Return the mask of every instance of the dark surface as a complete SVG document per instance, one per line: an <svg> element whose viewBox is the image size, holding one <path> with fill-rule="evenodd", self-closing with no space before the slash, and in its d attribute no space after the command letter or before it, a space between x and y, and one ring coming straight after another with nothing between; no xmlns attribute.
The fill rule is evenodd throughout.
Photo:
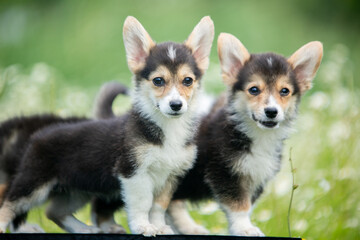
<svg viewBox="0 0 360 240"><path fill-rule="evenodd" d="M167 239L176 240L181 240L185 239L190 240L190 239L199 240L223 240L221 239L230 240L235 240L258 239L262 239L264 240L269 239L273 240L280 239L284 240L289 239L302 239L300 238L295 238L273 237L247 237L225 236L211 236L189 235L160 235L156 237L145 237L141 235L123 234L0 234L0 240L4 239L19 240L83 240L87 239L96 240L140 240L150 239L169 240Z"/></svg>

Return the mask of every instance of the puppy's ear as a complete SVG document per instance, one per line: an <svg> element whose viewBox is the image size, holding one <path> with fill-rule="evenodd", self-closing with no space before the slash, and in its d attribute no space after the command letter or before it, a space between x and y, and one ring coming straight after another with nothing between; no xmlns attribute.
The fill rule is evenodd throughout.
<svg viewBox="0 0 360 240"><path fill-rule="evenodd" d="M193 55L200 70L204 73L208 67L209 63L209 56L211 49L212 44L214 37L214 26L213 22L209 16L207 16L202 18L200 22L197 24L188 38L185 42L185 45L189 47L192 51Z"/></svg>
<svg viewBox="0 0 360 240"><path fill-rule="evenodd" d="M146 59L149 55L150 50L155 44L149 35L139 21L135 18L129 15L124 22L123 32L123 36L126 53L128 65L130 69L133 73L136 73L144 67Z"/></svg>
<svg viewBox="0 0 360 240"><path fill-rule="evenodd" d="M250 59L250 54L241 42L234 36L230 34L226 33L221 33L218 38L218 53L220 61L222 72L222 78L226 85L231 86L237 81L238 74L243 67L246 62Z"/></svg>
<svg viewBox="0 0 360 240"><path fill-rule="evenodd" d="M312 84L312 79L314 78L322 59L323 53L323 47L322 43L317 41L313 41L303 46L298 50L287 60L295 73L297 79L299 84L301 94L305 93L305 92L311 88Z"/></svg>

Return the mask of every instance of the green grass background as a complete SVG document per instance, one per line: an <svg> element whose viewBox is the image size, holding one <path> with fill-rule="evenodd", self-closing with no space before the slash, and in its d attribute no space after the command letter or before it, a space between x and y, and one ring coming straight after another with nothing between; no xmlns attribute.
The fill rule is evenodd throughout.
<svg viewBox="0 0 360 240"><path fill-rule="evenodd" d="M59 1L12 0L0 2L0 121L15 116L46 112L52 112L65 116L75 115L91 116L94 97L101 84L110 80L117 80L131 86L131 75L126 64L122 35L122 24L127 15L132 15L139 19L155 41L183 41L203 16L210 15L215 24L216 36L221 32L228 32L238 37L252 53L273 51L288 56L309 41L318 40L324 43L324 57L312 90L303 98L295 132L287 142L284 153L282 170L269 185L253 211L252 220L269 236L288 236L286 220L291 188L291 175L288 159L290 146L294 164L296 168L295 180L299 187L295 192L291 218L292 234L309 239L360 239L360 158L360 99L359 95L360 57L360 2L355 0L283 1L188 0L76 1L67 0ZM214 202L206 202L199 205L189 205L197 222L203 224L215 234L227 234L225 216ZM225 89L221 81L215 41L212 51L210 68L204 78L204 84L207 92L216 95ZM43 206L31 212L29 221L40 224L47 232L62 232L59 228L43 216ZM130 99L118 98L115 105L116 112L121 113L129 107ZM90 224L88 206L77 213L79 218ZM116 214L117 220L126 226L126 217L123 211Z"/></svg>

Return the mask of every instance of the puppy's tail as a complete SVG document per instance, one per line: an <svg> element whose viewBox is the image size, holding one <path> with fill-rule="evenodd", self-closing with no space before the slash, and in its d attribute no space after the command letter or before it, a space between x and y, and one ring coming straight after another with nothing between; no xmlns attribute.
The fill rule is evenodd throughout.
<svg viewBox="0 0 360 240"><path fill-rule="evenodd" d="M95 104L94 113L95 118L100 119L106 119L115 117L115 115L112 109L112 106L113 102L118 95L121 94L125 95L129 95L129 89L125 86L117 82L108 82L103 85L100 90L96 98Z"/></svg>

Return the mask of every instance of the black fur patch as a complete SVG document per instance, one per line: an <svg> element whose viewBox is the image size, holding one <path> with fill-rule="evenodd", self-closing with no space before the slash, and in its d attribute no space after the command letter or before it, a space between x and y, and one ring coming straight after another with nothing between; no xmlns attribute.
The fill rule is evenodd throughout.
<svg viewBox="0 0 360 240"><path fill-rule="evenodd" d="M26 148L29 141L31 135L37 131L45 127L56 124L69 123L73 123L83 121L87 121L87 119L78 117L62 118L54 115L48 114L50 115L37 115L25 117L19 117L13 118L1 123L0 128L0 168L10 177L14 175ZM4 149L5 145L8 145L11 137L15 137L12 143Z"/></svg>
<svg viewBox="0 0 360 240"><path fill-rule="evenodd" d="M146 64L143 70L137 74L137 81L139 81L143 78L149 80L149 74L155 70L159 65L163 65L167 67L171 72L175 74L179 66L185 63L189 65L197 79L201 78L202 74L200 70L197 66L195 59L192 54L191 50L183 44L176 43L172 42L164 42L157 45L150 50L150 53L146 60ZM168 49L171 44L176 52L176 56L174 60L170 59L168 55L167 56Z"/></svg>
<svg viewBox="0 0 360 240"><path fill-rule="evenodd" d="M115 198L109 199L97 197L93 199L92 204L92 209L96 214L96 216L99 216L105 218L110 218L112 217L114 212L124 206L124 203L122 199L117 199Z"/></svg>
<svg viewBox="0 0 360 240"><path fill-rule="evenodd" d="M147 141L156 145L161 145L164 139L164 135L162 129L157 125L149 119L139 115L137 112L133 111L131 113L131 118L133 119L136 126L135 127L139 129L139 133L144 136Z"/></svg>
<svg viewBox="0 0 360 240"><path fill-rule="evenodd" d="M238 91L244 91L244 88L253 74L259 74L265 80L268 85L273 85L275 80L282 75L288 75L293 86L294 86L293 96L299 92L299 87L294 73L290 65L285 58L279 55L272 53L266 53L264 54L252 54L250 58L238 74L237 78L238 80L233 87L233 92ZM271 59L271 65L268 63L269 59Z"/></svg>
<svg viewBox="0 0 360 240"><path fill-rule="evenodd" d="M248 154L251 144L251 140L244 134L235 129L235 125L228 120L228 116L225 109L220 109L216 114L212 114L212 118L204 118L200 128L199 133L197 138L198 150L197 160L195 165L183 179L174 195L174 199L190 199L195 201L211 197L211 192L218 194L226 194L226 198L230 198L231 196L238 197L242 191L239 187L241 181L238 176L234 176L230 168L229 161L234 154Z"/></svg>

